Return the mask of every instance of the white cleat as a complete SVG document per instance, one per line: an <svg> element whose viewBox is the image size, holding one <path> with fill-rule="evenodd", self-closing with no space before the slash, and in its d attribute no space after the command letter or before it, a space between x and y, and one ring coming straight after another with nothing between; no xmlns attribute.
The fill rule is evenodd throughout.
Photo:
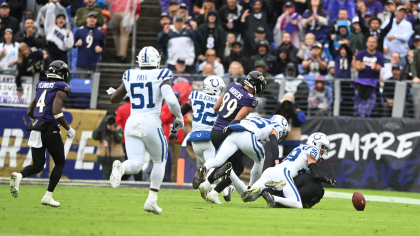
<svg viewBox="0 0 420 236"><path fill-rule="evenodd" d="M206 201L217 204L223 204L219 199L219 193L214 190L211 191L211 192L207 194Z"/></svg>
<svg viewBox="0 0 420 236"><path fill-rule="evenodd" d="M286 184L286 180L284 179L281 180L277 182L275 181L267 181L265 184L266 187L273 188L274 190L281 191Z"/></svg>
<svg viewBox="0 0 420 236"><path fill-rule="evenodd" d="M113 162L112 172L110 178L110 183L113 188L118 188L121 182L122 172L122 163L119 161L117 160Z"/></svg>
<svg viewBox="0 0 420 236"><path fill-rule="evenodd" d="M224 189L222 193L223 193L223 196L226 202L232 201L231 200L231 193L235 190L234 186L230 185Z"/></svg>
<svg viewBox="0 0 420 236"><path fill-rule="evenodd" d="M44 196L41 201L41 204L45 206L46 206L59 207L60 205L60 203L56 201L50 196Z"/></svg>
<svg viewBox="0 0 420 236"><path fill-rule="evenodd" d="M13 197L16 198L18 197L19 193L19 186L22 179L22 174L20 173L13 172L10 179L10 191Z"/></svg>
<svg viewBox="0 0 420 236"><path fill-rule="evenodd" d="M207 179L206 181L201 184L200 184L199 188L201 195L201 196L205 201L208 194L211 190L211 185Z"/></svg>
<svg viewBox="0 0 420 236"><path fill-rule="evenodd" d="M162 209L159 207L158 206L156 202L152 202L146 201L146 203L144 205L144 211L151 213L153 213L159 215L162 213Z"/></svg>

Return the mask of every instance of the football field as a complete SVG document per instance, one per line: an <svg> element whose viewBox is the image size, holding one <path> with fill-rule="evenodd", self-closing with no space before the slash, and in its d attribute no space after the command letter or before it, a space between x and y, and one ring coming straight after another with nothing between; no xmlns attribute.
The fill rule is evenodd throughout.
<svg viewBox="0 0 420 236"><path fill-rule="evenodd" d="M54 198L62 204L58 209L41 205L40 201L46 190L46 186L21 186L19 197L15 199L10 194L8 185L0 185L0 235L164 235L309 235L420 235L420 194L412 193L359 190L367 199L365 211L359 212L352 207L351 195L355 190L334 189L330 188L326 189L326 197L311 209L269 209L262 197L253 203L243 203L237 193L233 193L231 202L222 205L210 204L201 199L199 192L190 190L161 189L158 204L163 210L162 216L143 212L143 206L148 194L148 188L123 188L117 189L107 188L59 186L55 190ZM406 203L392 203L399 202L398 198L388 197L402 197Z"/></svg>

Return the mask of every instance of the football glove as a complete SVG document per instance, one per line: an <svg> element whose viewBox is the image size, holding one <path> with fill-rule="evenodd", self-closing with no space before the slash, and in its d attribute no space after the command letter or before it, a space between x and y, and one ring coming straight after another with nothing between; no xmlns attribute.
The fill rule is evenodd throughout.
<svg viewBox="0 0 420 236"><path fill-rule="evenodd" d="M335 179L331 179L329 180L329 184L332 188L333 187L337 186L337 181Z"/></svg>
<svg viewBox="0 0 420 236"><path fill-rule="evenodd" d="M67 130L67 135L66 135L68 138L73 139L75 136L76 132L73 128L69 126L70 128L71 129Z"/></svg>
<svg viewBox="0 0 420 236"><path fill-rule="evenodd" d="M172 143L174 143L177 139L178 138L177 131L173 129L171 129L171 131L169 135L169 141Z"/></svg>
<svg viewBox="0 0 420 236"><path fill-rule="evenodd" d="M173 129L175 130L179 130L183 129L184 125L184 121L182 117L181 119L176 118L174 121L173 125Z"/></svg>
<svg viewBox="0 0 420 236"><path fill-rule="evenodd" d="M228 126L227 126L223 129L223 133L227 134L225 135L230 135L232 133L232 129Z"/></svg>

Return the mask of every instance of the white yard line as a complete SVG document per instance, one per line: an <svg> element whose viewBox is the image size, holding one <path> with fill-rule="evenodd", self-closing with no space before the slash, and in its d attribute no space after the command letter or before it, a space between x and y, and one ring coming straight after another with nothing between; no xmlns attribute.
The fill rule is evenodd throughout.
<svg viewBox="0 0 420 236"><path fill-rule="evenodd" d="M402 197L384 196L372 195L362 195L364 196L366 201L372 201L385 202L398 203L409 204L420 205L420 199L417 199ZM350 201L352 198L353 193L346 193L330 191L325 191L324 197L331 198L349 199Z"/></svg>

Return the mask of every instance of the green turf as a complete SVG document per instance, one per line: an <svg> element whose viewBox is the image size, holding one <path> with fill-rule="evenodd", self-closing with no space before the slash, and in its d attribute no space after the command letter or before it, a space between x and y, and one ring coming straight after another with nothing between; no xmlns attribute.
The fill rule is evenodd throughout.
<svg viewBox="0 0 420 236"><path fill-rule="evenodd" d="M420 205L374 202L367 202L367 206L364 212L359 212L354 209L350 199L339 199L325 198L312 209L273 209L267 208L264 200L260 199L252 203L243 203L235 192L232 202L222 205L211 204L203 201L199 195L199 191L176 190L161 190L158 203L163 210L162 216L143 212L143 205L148 193L148 189L125 189L70 187L57 187L53 198L61 202L61 207L57 208L41 206L40 201L46 190L46 186L21 186L20 196L15 200L9 193L9 187L2 185L0 189L0 235L112 235L222 235L226 236L233 235L364 235L419 235L420 229ZM420 194L376 191L360 191L365 194L420 198ZM342 190L334 189L334 191L353 192L352 190Z"/></svg>

